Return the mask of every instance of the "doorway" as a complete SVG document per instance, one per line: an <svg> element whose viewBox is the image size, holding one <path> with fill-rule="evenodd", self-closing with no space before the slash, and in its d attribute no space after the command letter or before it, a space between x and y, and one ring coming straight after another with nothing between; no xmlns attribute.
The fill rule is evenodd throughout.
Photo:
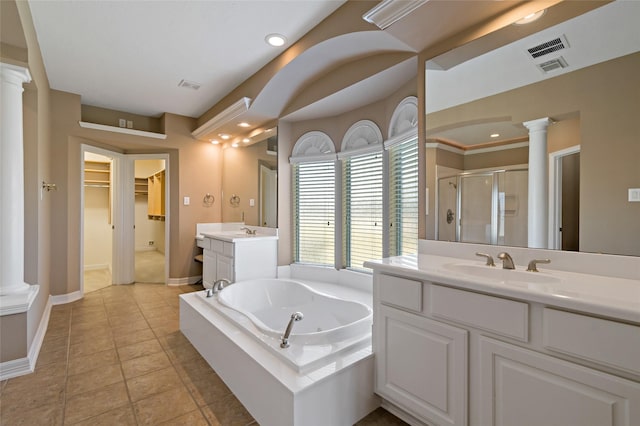
<svg viewBox="0 0 640 426"><path fill-rule="evenodd" d="M166 168L165 160L161 158L147 158L143 159L134 159L134 213L135 245L134 278L135 282L148 283L166 283L165 262L166 243L165 234L166 211L165 204Z"/></svg>
<svg viewBox="0 0 640 426"><path fill-rule="evenodd" d="M87 293L110 286L113 281L113 214L114 158L107 151L87 150L83 152L83 254L83 291Z"/></svg>
<svg viewBox="0 0 640 426"><path fill-rule="evenodd" d="M550 196L549 205L550 209L549 244L551 248L572 251L579 251L579 243L580 167L580 146L578 145L550 154Z"/></svg>

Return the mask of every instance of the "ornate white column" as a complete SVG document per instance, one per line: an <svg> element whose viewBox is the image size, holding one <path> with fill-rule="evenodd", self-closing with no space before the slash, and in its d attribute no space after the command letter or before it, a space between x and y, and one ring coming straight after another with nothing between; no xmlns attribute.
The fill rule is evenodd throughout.
<svg viewBox="0 0 640 426"><path fill-rule="evenodd" d="M7 314L26 311L37 292L37 286L30 286L24 282L24 193L23 130L23 107L22 102L23 84L32 81L27 68L0 62L1 89L0 94L0 239L0 310L2 314Z"/></svg>
<svg viewBox="0 0 640 426"><path fill-rule="evenodd" d="M548 125L553 122L548 117L526 122L522 124L529 129L529 160L528 183L528 246L532 248L548 248L548 187L547 130Z"/></svg>

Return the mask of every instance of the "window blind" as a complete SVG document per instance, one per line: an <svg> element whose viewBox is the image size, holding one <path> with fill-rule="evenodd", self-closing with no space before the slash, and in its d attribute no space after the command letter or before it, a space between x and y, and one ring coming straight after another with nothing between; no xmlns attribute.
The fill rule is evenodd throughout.
<svg viewBox="0 0 640 426"><path fill-rule="evenodd" d="M417 139L412 139L399 143L389 148L389 216L390 220L389 233L389 255L393 256L416 253L418 242L418 152Z"/></svg>
<svg viewBox="0 0 640 426"><path fill-rule="evenodd" d="M349 157L344 160L344 178L343 203L345 222L343 239L344 243L344 263L347 268L364 270L363 261L382 258L383 240L383 165L382 152Z"/></svg>
<svg viewBox="0 0 640 426"><path fill-rule="evenodd" d="M301 163L294 165L294 207L295 223L294 254L295 262L334 266L335 259L335 160L309 163Z"/></svg>

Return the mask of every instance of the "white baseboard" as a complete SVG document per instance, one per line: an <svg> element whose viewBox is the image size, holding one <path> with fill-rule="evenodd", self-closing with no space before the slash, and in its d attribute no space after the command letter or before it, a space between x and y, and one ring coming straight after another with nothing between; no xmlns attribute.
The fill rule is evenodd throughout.
<svg viewBox="0 0 640 426"><path fill-rule="evenodd" d="M47 302L37 330L28 352L27 357L21 358L0 363L0 381L32 373L34 372L39 354L48 326L52 305L52 296L50 296Z"/></svg>
<svg viewBox="0 0 640 426"><path fill-rule="evenodd" d="M169 278L167 285L172 286L189 285L197 283L202 277L203 276L193 276L191 277L173 278Z"/></svg>
<svg viewBox="0 0 640 426"><path fill-rule="evenodd" d="M82 299L83 295L81 291L76 291L71 293L60 295L54 295L50 296L50 300L52 305L57 305L69 303Z"/></svg>
<svg viewBox="0 0 640 426"><path fill-rule="evenodd" d="M107 270L111 271L111 266L108 264L94 264L92 265L84 265L84 271L97 270L107 269Z"/></svg>
<svg viewBox="0 0 640 426"><path fill-rule="evenodd" d="M135 252L143 252L154 251L158 251L156 247L154 246L141 246L135 248Z"/></svg>

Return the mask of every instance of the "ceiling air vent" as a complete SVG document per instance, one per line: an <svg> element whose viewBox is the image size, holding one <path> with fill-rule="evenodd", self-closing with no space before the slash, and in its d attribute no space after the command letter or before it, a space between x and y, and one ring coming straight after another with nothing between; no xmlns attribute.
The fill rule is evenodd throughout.
<svg viewBox="0 0 640 426"><path fill-rule="evenodd" d="M569 47L565 34L561 36L543 43L537 45L528 49L527 50L531 58L535 59L553 52L555 52Z"/></svg>
<svg viewBox="0 0 640 426"><path fill-rule="evenodd" d="M565 68L569 65L561 55L560 57L541 63L537 65L542 72L546 73L560 69Z"/></svg>
<svg viewBox="0 0 640 426"><path fill-rule="evenodd" d="M194 82L182 79L177 86L187 88L194 90L198 90L201 86L201 84L199 83Z"/></svg>

